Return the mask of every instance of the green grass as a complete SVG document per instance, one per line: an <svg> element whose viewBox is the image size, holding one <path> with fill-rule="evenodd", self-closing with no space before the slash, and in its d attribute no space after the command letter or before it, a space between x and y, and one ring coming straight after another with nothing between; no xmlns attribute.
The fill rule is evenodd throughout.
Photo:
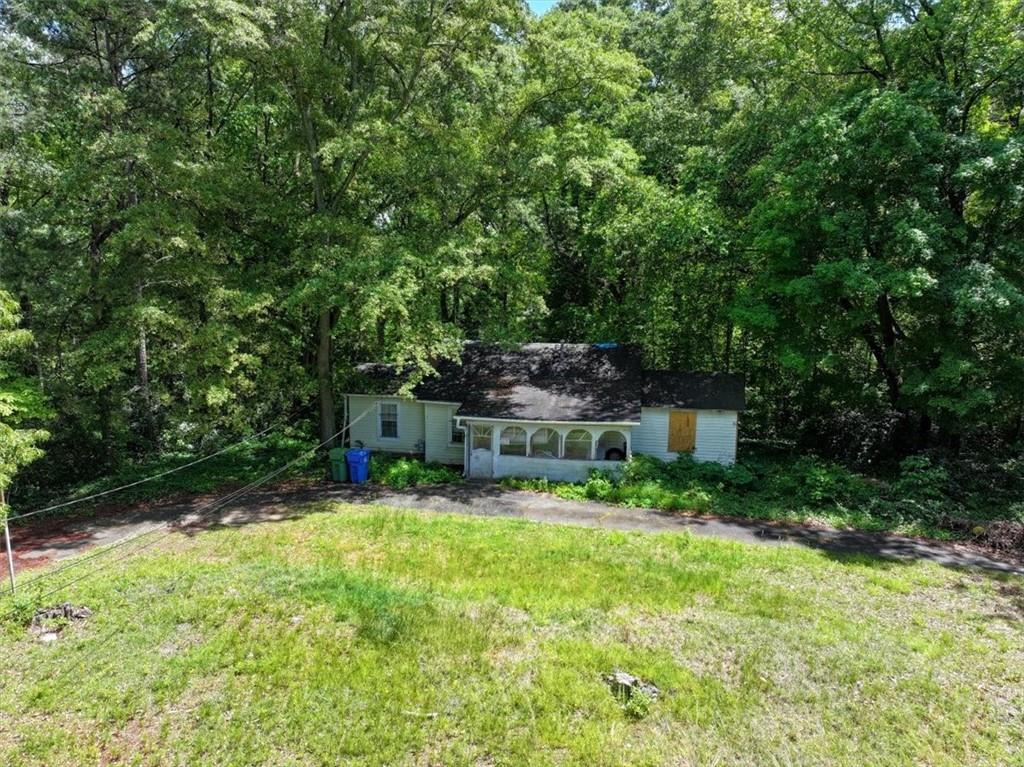
<svg viewBox="0 0 1024 767"><path fill-rule="evenodd" d="M779 764L822 765L1024 765L1024 592L1021 581L861 558L837 559L812 550L748 546L679 534L647 535L323 504L298 519L169 538L162 545L71 588L61 597L96 611L86 623L70 625L55 643L42 644L12 615L0 625L0 762L7 765L174 764L544 765ZM650 706L623 706L602 682L601 675L618 667L656 683L664 694Z"/></svg>

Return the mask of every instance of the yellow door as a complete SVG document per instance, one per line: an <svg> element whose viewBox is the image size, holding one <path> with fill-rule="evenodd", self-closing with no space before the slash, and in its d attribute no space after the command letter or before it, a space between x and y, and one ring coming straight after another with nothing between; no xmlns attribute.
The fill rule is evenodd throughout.
<svg viewBox="0 0 1024 767"><path fill-rule="evenodd" d="M695 446L696 424L696 412L685 410L671 410L669 415L668 452L692 452Z"/></svg>

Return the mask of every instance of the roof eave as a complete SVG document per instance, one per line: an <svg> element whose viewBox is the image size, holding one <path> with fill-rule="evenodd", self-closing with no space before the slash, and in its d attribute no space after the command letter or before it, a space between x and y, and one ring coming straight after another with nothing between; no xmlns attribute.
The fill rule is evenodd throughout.
<svg viewBox="0 0 1024 767"><path fill-rule="evenodd" d="M617 426L633 426L641 424L641 420L616 420L612 421L596 420L561 420L538 418L518 418L496 417L484 415L459 414L455 418L466 420L488 421L504 423L554 424L561 425L573 425L600 426L604 425Z"/></svg>

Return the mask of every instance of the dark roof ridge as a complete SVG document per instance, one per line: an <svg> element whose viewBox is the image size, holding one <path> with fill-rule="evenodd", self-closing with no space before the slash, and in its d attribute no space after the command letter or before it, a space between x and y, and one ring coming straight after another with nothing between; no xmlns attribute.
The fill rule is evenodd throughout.
<svg viewBox="0 0 1024 767"><path fill-rule="evenodd" d="M664 406L694 409L745 410L744 377L732 373L684 371L643 367L638 347L626 344L596 344L557 342L538 342L510 345L467 340L458 359L438 361L436 373L413 387L412 393L418 399L462 403L460 414L484 417L541 420L638 421L641 406ZM393 393L399 390L402 374L392 365L369 363L356 368L378 386Z"/></svg>

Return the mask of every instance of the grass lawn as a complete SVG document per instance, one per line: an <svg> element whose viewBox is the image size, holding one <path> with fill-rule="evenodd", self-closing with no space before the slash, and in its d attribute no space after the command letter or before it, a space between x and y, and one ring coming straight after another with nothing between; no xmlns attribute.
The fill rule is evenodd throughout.
<svg viewBox="0 0 1024 767"><path fill-rule="evenodd" d="M0 626L0 761L7 765L153 764L582 765L1024 765L1024 590L1020 579L951 571L932 565L835 558L812 550L749 546L676 534L646 535L324 504L294 520L178 536L67 590L60 598L93 608L93 618L67 626L55 642L42 643L10 614ZM603 672L623 669L656 683L664 694L646 710L626 709L601 681Z"/></svg>

